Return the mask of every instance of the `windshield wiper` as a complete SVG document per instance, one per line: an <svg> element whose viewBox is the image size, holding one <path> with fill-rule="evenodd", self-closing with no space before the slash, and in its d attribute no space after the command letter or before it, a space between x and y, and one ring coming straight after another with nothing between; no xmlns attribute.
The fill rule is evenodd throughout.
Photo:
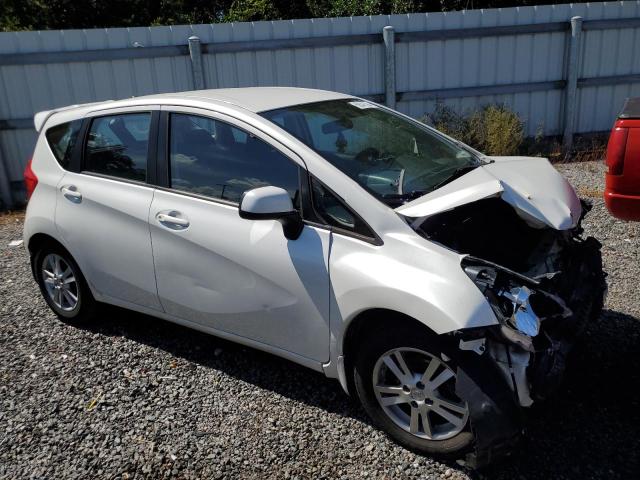
<svg viewBox="0 0 640 480"><path fill-rule="evenodd" d="M424 195L430 191L427 190L414 190L414 191L402 193L398 193L382 194L381 197L383 201L393 208L400 206L408 202Z"/></svg>
<svg viewBox="0 0 640 480"><path fill-rule="evenodd" d="M483 164L473 164L456 168L446 179L427 189L421 190L413 190L409 192L401 193L392 193L382 194L381 197L388 205L394 208L402 205L410 201L432 192L462 176L472 170Z"/></svg>
<svg viewBox="0 0 640 480"><path fill-rule="evenodd" d="M414 199L424 195L431 190L413 190L413 191L402 193L395 193L381 194L382 198L390 200L401 200Z"/></svg>

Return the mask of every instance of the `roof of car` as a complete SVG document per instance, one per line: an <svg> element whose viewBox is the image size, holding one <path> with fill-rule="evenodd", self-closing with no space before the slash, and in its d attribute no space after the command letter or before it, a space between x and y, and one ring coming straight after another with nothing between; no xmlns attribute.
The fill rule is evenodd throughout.
<svg viewBox="0 0 640 480"><path fill-rule="evenodd" d="M79 114L94 109L126 107L151 103L168 104L175 102L182 104L190 100L202 103L220 104L225 103L256 113L302 104L331 100L353 98L353 96L331 91L304 88L284 87L248 87L246 88L234 88L199 90L151 95L118 100L111 100L70 106L39 112L34 115L34 121L35 129L39 132L50 117L55 114L58 121L68 121Z"/></svg>
<svg viewBox="0 0 640 480"><path fill-rule="evenodd" d="M164 98L197 99L203 101L211 100L212 101L229 103L256 113L300 104L346 98L352 98L352 96L336 92L314 89L287 87L249 87L247 88L233 88L202 90L155 95L146 98Z"/></svg>
<svg viewBox="0 0 640 480"><path fill-rule="evenodd" d="M126 107L151 103L168 104L172 102L182 103L191 100L201 103L226 103L256 113L307 103L353 98L353 96L342 93L306 88L282 87L248 87L246 88L223 88L207 90L193 90L185 92L165 93L135 97L119 100L113 100L75 105L39 112L34 115L34 123L36 131L40 131L49 118L55 114L58 120L68 121L80 113L90 111L94 109Z"/></svg>

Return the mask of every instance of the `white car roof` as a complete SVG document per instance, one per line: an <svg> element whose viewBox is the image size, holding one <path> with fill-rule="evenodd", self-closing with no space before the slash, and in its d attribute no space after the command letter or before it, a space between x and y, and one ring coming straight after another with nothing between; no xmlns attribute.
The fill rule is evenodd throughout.
<svg viewBox="0 0 640 480"><path fill-rule="evenodd" d="M150 98L166 99L170 98L187 99L197 99L203 101L226 102L253 112L257 113L295 105L330 100L349 98L353 98L353 96L331 91L312 89L288 87L249 87L245 88L232 88L203 90L154 95L145 98Z"/></svg>
<svg viewBox="0 0 640 480"><path fill-rule="evenodd" d="M255 113L302 104L329 100L353 98L352 96L336 92L322 90L290 87L252 87L248 88L235 88L200 90L150 95L114 101L112 100L64 107L36 113L34 117L35 128L38 132L53 114L67 113L61 117L57 115L58 120L68 121L77 115L104 105L110 108L118 108L151 103L168 104L175 102L182 104L190 101L215 104L226 103Z"/></svg>

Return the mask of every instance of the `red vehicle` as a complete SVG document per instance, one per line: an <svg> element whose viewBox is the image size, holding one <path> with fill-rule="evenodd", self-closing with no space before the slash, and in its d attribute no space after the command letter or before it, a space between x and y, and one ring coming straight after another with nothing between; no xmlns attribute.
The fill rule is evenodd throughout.
<svg viewBox="0 0 640 480"><path fill-rule="evenodd" d="M606 186L604 194L605 203L610 213L619 219L640 221L640 97L627 99L625 104L611 132L607 148L606 163L608 170L606 174Z"/></svg>

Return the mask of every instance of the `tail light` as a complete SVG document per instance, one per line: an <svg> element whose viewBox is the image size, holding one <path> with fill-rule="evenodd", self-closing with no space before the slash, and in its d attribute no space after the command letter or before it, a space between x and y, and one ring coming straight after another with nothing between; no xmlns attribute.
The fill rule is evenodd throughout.
<svg viewBox="0 0 640 480"><path fill-rule="evenodd" d="M32 169L32 158L28 162L24 172L24 181L26 189L26 196L27 200L29 200L35 189L39 180Z"/></svg>
<svg viewBox="0 0 640 480"><path fill-rule="evenodd" d="M607 147L606 160L606 164L608 167L608 173L614 175L621 175L623 172L624 160L628 134L628 128L620 127L614 127L610 135Z"/></svg>

